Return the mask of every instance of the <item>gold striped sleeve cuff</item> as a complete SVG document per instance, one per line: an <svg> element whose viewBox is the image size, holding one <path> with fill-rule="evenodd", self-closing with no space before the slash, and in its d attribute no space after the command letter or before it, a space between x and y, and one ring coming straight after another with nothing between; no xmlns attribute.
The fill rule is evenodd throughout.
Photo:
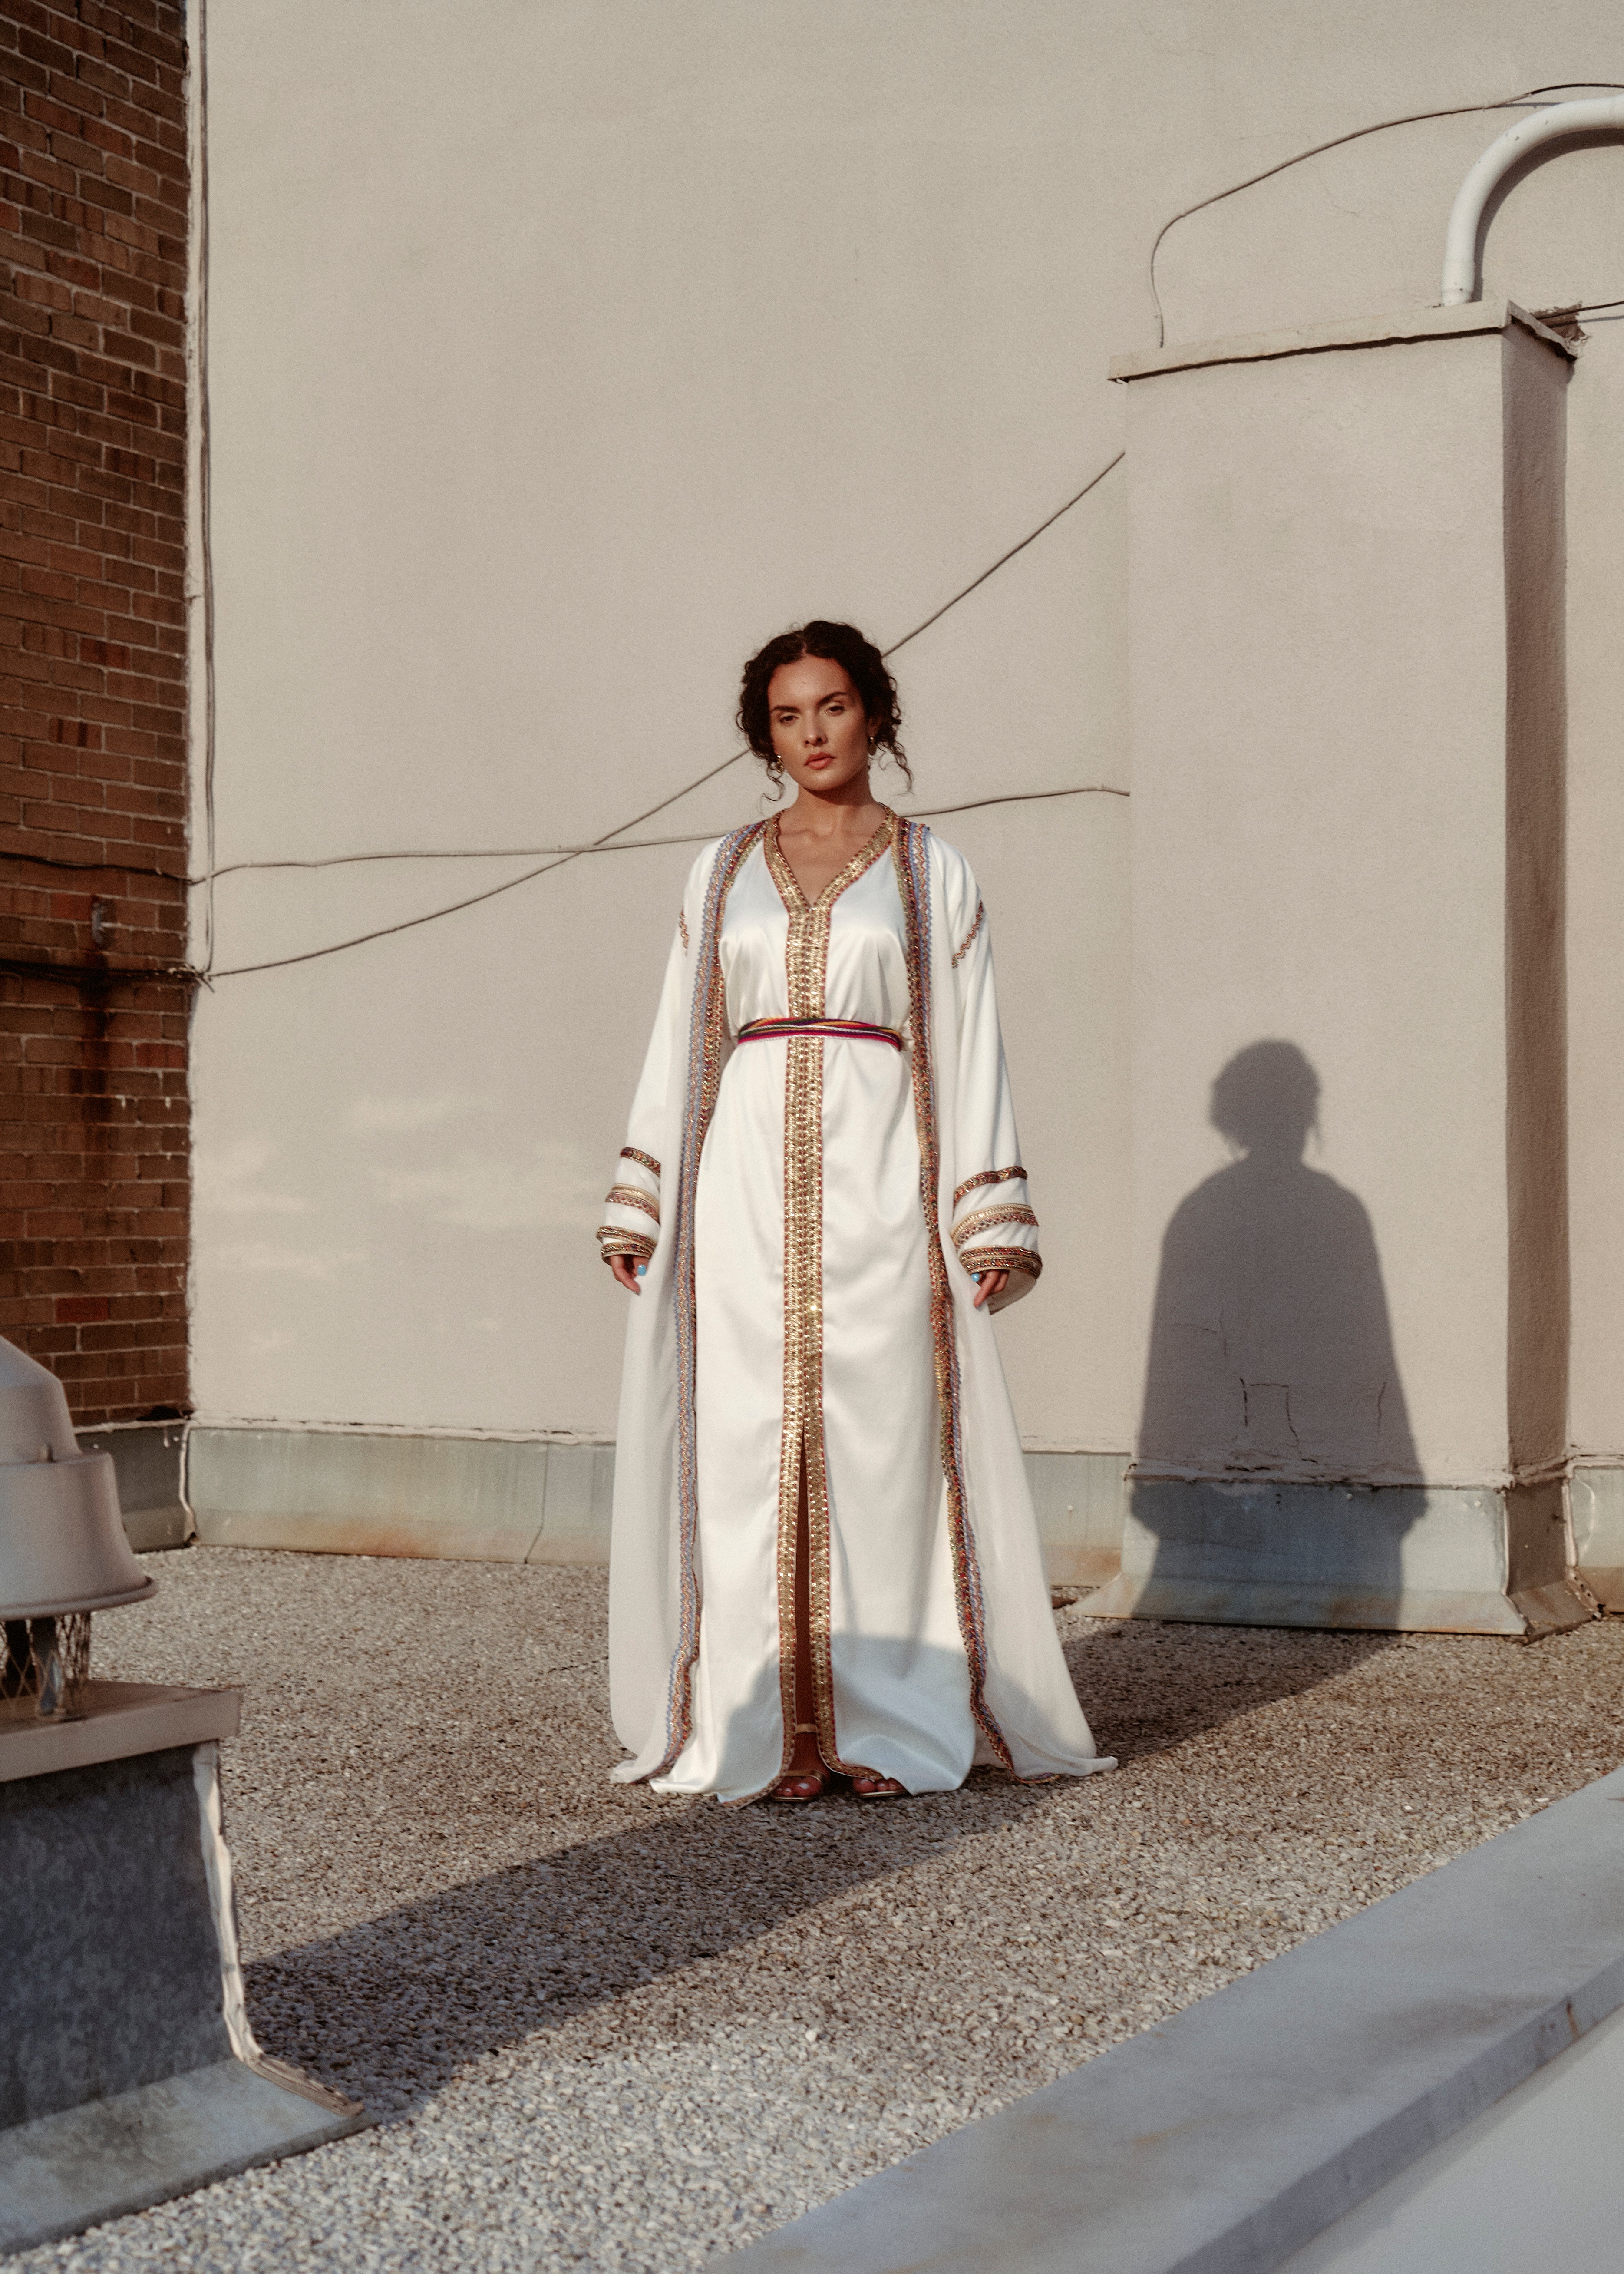
<svg viewBox="0 0 1624 2274"><path fill-rule="evenodd" d="M617 1183L605 1196L605 1206L619 1207L641 1212L650 1216L658 1224L660 1216L659 1204L657 1199L639 1187Z"/></svg>
<svg viewBox="0 0 1624 2274"><path fill-rule="evenodd" d="M597 1235L602 1259L606 1262L615 1256L628 1256L641 1261L649 1261L655 1251L656 1241L647 1236L616 1226L605 1224L598 1229Z"/></svg>
<svg viewBox="0 0 1624 2274"><path fill-rule="evenodd" d="M1017 1163L1005 1168L991 1168L972 1176L956 1188L953 1200L955 1209L974 1191L1017 1180L1025 1182L1027 1174L1022 1165Z"/></svg>
<svg viewBox="0 0 1624 2274"><path fill-rule="evenodd" d="M999 1225L1019 1224L1037 1229L1038 1220L1031 1208L1024 1203L1011 1202L974 1210L953 1228L953 1245L962 1252L967 1241Z"/></svg>
<svg viewBox="0 0 1624 2274"><path fill-rule="evenodd" d="M977 1276L1000 1271L1013 1271L1027 1275L1035 1281L1042 1274L1042 1259L1034 1250L1011 1246L989 1246L961 1254L960 1260L966 1270Z"/></svg>

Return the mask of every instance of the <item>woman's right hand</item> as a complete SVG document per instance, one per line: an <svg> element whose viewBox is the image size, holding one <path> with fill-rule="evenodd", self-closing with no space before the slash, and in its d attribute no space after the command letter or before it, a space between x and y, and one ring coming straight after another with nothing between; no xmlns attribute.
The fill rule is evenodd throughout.
<svg viewBox="0 0 1624 2274"><path fill-rule="evenodd" d="M640 1295L642 1291L637 1274L636 1259L626 1254L615 1254L608 1259L613 1275L618 1283L632 1294Z"/></svg>

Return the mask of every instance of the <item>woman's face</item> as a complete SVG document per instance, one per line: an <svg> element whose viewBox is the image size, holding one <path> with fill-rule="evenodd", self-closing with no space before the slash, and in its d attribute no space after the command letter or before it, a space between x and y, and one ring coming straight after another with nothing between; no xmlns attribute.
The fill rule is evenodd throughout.
<svg viewBox="0 0 1624 2274"><path fill-rule="evenodd" d="M768 685L768 706L773 749L786 774L801 787L823 795L842 787L865 773L869 759L869 725L864 707L844 666L836 661L808 656L778 667Z"/></svg>

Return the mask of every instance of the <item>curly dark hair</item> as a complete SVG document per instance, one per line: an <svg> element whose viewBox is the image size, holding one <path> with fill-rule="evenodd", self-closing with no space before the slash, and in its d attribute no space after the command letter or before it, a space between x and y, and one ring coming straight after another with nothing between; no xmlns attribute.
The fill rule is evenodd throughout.
<svg viewBox="0 0 1624 2274"><path fill-rule="evenodd" d="M838 663L845 669L864 708L874 749L887 750L898 764L911 789L914 783L906 753L899 739L900 712L897 687L880 651L857 628L846 623L815 620L776 636L747 662L742 676L736 722L753 751L775 775L779 771L771 740L767 689L777 669L808 656Z"/></svg>

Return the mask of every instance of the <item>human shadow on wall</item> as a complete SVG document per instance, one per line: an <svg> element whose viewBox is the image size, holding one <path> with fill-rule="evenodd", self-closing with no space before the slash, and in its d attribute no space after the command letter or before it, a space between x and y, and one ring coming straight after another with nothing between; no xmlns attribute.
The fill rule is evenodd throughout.
<svg viewBox="0 0 1624 2274"><path fill-rule="evenodd" d="M1303 1158L1319 1118L1320 1079L1304 1053L1291 1042L1266 1039L1238 1052L1213 1081L1210 1119L1238 1156L1186 1196L1167 1228L1156 1291L1132 1509L1158 1544L1139 1615L1388 1630L1398 1622L1402 1539L1425 1504L1371 1218L1357 1196Z"/></svg>

